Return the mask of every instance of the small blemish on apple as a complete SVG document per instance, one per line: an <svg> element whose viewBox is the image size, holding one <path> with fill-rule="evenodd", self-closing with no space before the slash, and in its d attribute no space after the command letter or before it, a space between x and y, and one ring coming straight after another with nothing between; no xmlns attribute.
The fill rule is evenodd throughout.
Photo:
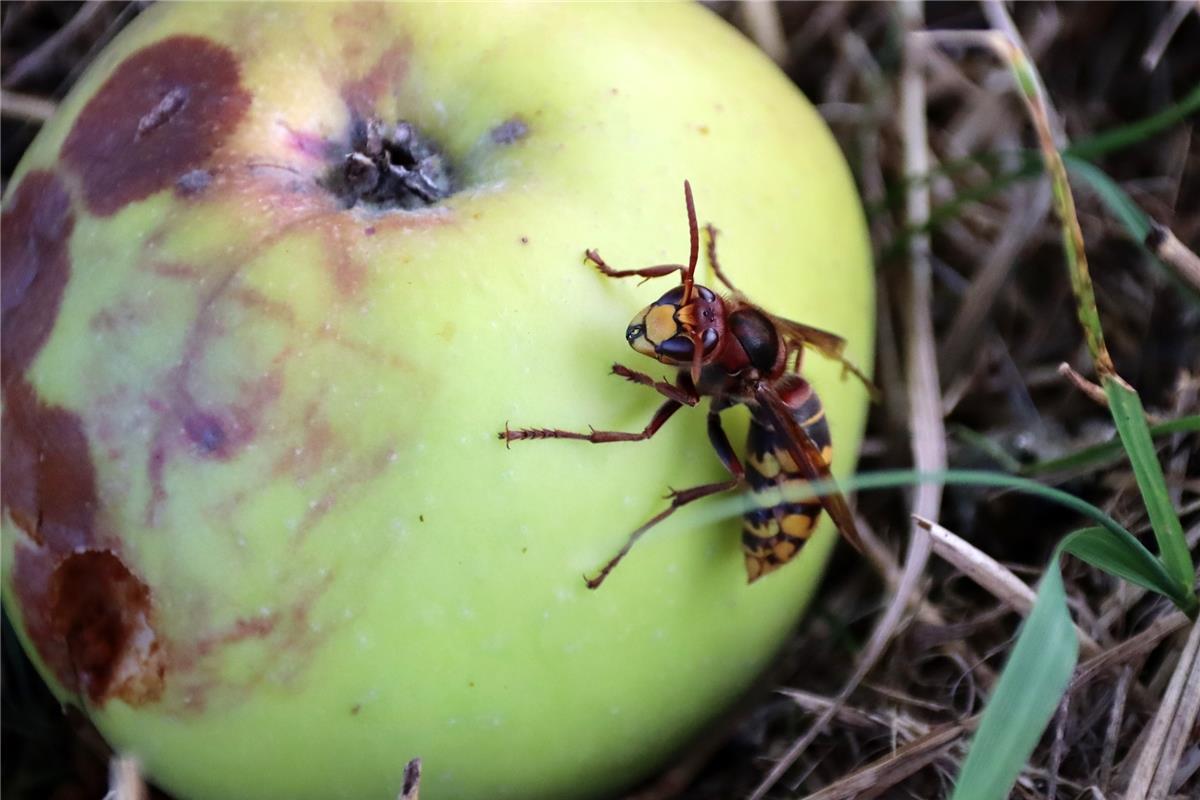
<svg viewBox="0 0 1200 800"><path fill-rule="evenodd" d="M193 169L183 174L176 182L176 193L182 197L188 197L200 194L212 184L213 176L209 170L203 169Z"/></svg>
<svg viewBox="0 0 1200 800"><path fill-rule="evenodd" d="M189 91L185 86L175 86L168 91L154 108L139 120L134 136L134 141L138 142L165 124L183 108L187 102Z"/></svg>
<svg viewBox="0 0 1200 800"><path fill-rule="evenodd" d="M187 417L184 421L184 429L190 441L205 455L219 454L227 441L227 436L223 426L218 418L211 414L198 412Z"/></svg>
<svg viewBox="0 0 1200 800"><path fill-rule="evenodd" d="M489 135L492 142L498 145L511 145L525 138L529 132L528 124L519 116L515 116L491 129Z"/></svg>

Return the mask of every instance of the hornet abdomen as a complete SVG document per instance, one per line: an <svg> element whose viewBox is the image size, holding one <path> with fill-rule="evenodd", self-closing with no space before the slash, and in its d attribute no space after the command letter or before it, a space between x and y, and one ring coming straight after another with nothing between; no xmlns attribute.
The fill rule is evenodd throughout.
<svg viewBox="0 0 1200 800"><path fill-rule="evenodd" d="M755 414L752 418L748 434L745 465L747 479L759 502L776 502L747 511L743 517L742 543L749 582L777 569L792 559L814 531L822 506L818 497L806 496L807 479L787 449L786 440ZM811 439L827 465L831 463L832 444L823 406L808 382L790 374L780 382L779 389L795 420Z"/></svg>

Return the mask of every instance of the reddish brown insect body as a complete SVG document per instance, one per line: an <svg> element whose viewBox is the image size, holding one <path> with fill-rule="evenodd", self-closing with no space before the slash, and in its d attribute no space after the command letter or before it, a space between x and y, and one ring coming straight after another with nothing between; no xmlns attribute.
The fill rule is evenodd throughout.
<svg viewBox="0 0 1200 800"><path fill-rule="evenodd" d="M708 435L718 457L731 474L730 479L669 493L670 505L633 532L621 550L593 577L586 578L589 588L596 588L646 531L689 502L748 484L757 492L772 487L788 487L788 496L804 498L804 485L813 480L829 480L832 446L820 399L799 373L803 348L809 347L837 361L874 391L866 377L843 357L845 341L834 334L770 314L741 294L723 274L716 256L716 228L706 226L708 260L716 277L731 291L725 298L693 281L699 254L699 232L690 185L684 182L691 242L689 263L660 265L630 270L614 270L592 249L584 257L607 277L648 279L680 272L682 282L637 314L626 330L627 342L638 352L680 369L673 385L615 363L613 373L654 390L666 398L642 432L596 431L584 433L542 428L508 429L498 435L507 442L528 439L579 439L596 443L645 440L651 438L682 405L695 406L702 397L709 397ZM784 501L749 511L743 517L743 546L750 583L790 561L811 534L821 510L826 509L843 534L857 547L859 542L854 520L842 495L836 492L817 498ZM752 411L744 465L735 453L721 425L719 412L740 403Z"/></svg>

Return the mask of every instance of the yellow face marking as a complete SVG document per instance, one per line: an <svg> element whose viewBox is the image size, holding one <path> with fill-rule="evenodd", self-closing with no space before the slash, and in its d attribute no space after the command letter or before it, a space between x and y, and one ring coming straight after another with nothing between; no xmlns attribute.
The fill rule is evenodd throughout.
<svg viewBox="0 0 1200 800"><path fill-rule="evenodd" d="M656 355L653 344L647 339L645 319L652 307L645 307L637 314L630 323L627 330L627 341L636 352L654 358Z"/></svg>
<svg viewBox="0 0 1200 800"><path fill-rule="evenodd" d="M678 326L674 318L675 308L669 305L651 306L645 317L646 335L651 342L660 343L678 334Z"/></svg>
<svg viewBox="0 0 1200 800"><path fill-rule="evenodd" d="M780 527L785 534L798 539L807 539L811 533L813 520L810 516L802 514L788 514L784 518Z"/></svg>

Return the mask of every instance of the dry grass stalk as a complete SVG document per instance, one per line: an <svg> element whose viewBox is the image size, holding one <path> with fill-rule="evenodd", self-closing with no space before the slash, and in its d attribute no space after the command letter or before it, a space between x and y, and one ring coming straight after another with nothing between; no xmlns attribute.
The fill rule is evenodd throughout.
<svg viewBox="0 0 1200 800"><path fill-rule="evenodd" d="M105 796L104 800L147 800L149 795L141 775L139 762L135 758L124 756L115 756L110 760L109 769L109 791Z"/></svg>
<svg viewBox="0 0 1200 800"><path fill-rule="evenodd" d="M38 47L26 54L5 71L3 82L5 86L19 85L32 75L43 69L46 63L56 58L61 51L75 40L99 15L107 3L97 0L91 0L83 5L61 28L42 42Z"/></svg>
<svg viewBox="0 0 1200 800"><path fill-rule="evenodd" d="M7 89L0 89L0 114L7 117L40 124L44 123L50 119L57 110L57 103L48 99Z"/></svg>
<svg viewBox="0 0 1200 800"><path fill-rule="evenodd" d="M848 800L875 793L893 786L929 764L952 748L964 734L973 730L978 721L977 716L960 723L954 723L940 727L900 748L893 753L862 768L818 791L806 796L805 800Z"/></svg>
<svg viewBox="0 0 1200 800"><path fill-rule="evenodd" d="M954 566L965 575L1022 616L1028 615L1036 598L1035 592L1009 570L980 550L940 525L915 514L916 523L931 534L934 552ZM1086 632L1075 625L1075 630L1082 652L1090 657L1102 652L1100 645Z"/></svg>
<svg viewBox="0 0 1200 800"><path fill-rule="evenodd" d="M744 28L759 48L778 64L785 64L789 54L789 46L784 32L779 10L773 0L748 0L738 5L738 9Z"/></svg>
<svg viewBox="0 0 1200 800"><path fill-rule="evenodd" d="M1157 712L1152 722L1130 781L1125 800L1164 800L1169 793L1174 775L1185 745L1189 743L1200 706L1200 625L1192 625L1190 633Z"/></svg>
<svg viewBox="0 0 1200 800"><path fill-rule="evenodd" d="M1200 292L1200 257L1177 238L1173 232L1164 226L1153 223L1145 244L1182 279L1194 289Z"/></svg>

